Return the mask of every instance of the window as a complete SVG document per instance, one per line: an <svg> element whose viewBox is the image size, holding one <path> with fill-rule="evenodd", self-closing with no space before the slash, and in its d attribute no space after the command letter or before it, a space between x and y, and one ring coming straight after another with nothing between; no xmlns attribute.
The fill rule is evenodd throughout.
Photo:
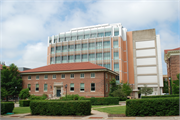
<svg viewBox="0 0 180 120"><path fill-rule="evenodd" d="M29 74L28 79L29 80L31 80L31 76Z"/></svg>
<svg viewBox="0 0 180 120"><path fill-rule="evenodd" d="M60 55L59 57L55 57L55 63L60 63L60 58L61 60Z"/></svg>
<svg viewBox="0 0 180 120"><path fill-rule="evenodd" d="M95 54L89 54L89 61L91 61L95 60Z"/></svg>
<svg viewBox="0 0 180 120"><path fill-rule="evenodd" d="M91 73L91 78L95 78L95 73Z"/></svg>
<svg viewBox="0 0 180 120"><path fill-rule="evenodd" d="M96 49L102 49L102 42L97 42L96 45Z"/></svg>
<svg viewBox="0 0 180 120"><path fill-rule="evenodd" d="M84 39L84 36L83 35L79 35L78 38L78 40L83 39Z"/></svg>
<svg viewBox="0 0 180 120"><path fill-rule="evenodd" d="M119 35L119 31L115 31L114 34L114 36L118 36Z"/></svg>
<svg viewBox="0 0 180 120"><path fill-rule="evenodd" d="M70 86L70 91L74 91L74 83L71 83Z"/></svg>
<svg viewBox="0 0 180 120"><path fill-rule="evenodd" d="M91 83L91 91L95 91L95 83Z"/></svg>
<svg viewBox="0 0 180 120"><path fill-rule="evenodd" d="M104 35L104 33L98 33L98 37L103 37Z"/></svg>
<svg viewBox="0 0 180 120"><path fill-rule="evenodd" d="M91 34L91 38L95 38L96 37L96 33L92 33L94 34Z"/></svg>
<svg viewBox="0 0 180 120"><path fill-rule="evenodd" d="M56 79L56 74L54 74L53 77L53 79Z"/></svg>
<svg viewBox="0 0 180 120"><path fill-rule="evenodd" d="M36 75L36 80L39 80L39 75Z"/></svg>
<svg viewBox="0 0 180 120"><path fill-rule="evenodd" d="M118 48L118 41L113 41L113 48Z"/></svg>
<svg viewBox="0 0 180 120"><path fill-rule="evenodd" d="M85 62L83 61L88 61L87 56L87 54L83 54L82 57L82 61Z"/></svg>
<svg viewBox="0 0 180 120"><path fill-rule="evenodd" d="M60 38L61 43L62 41L66 41L65 40L64 38Z"/></svg>
<svg viewBox="0 0 180 120"><path fill-rule="evenodd" d="M55 40L54 38L54 43L58 42L57 41L57 37Z"/></svg>
<svg viewBox="0 0 180 120"><path fill-rule="evenodd" d="M47 91L47 86L48 88L47 84L44 84L44 91Z"/></svg>
<svg viewBox="0 0 180 120"><path fill-rule="evenodd" d="M84 91L84 83L80 83L80 91Z"/></svg>
<svg viewBox="0 0 180 120"><path fill-rule="evenodd" d="M105 32L105 36L111 36L111 32Z"/></svg>
<svg viewBox="0 0 180 120"><path fill-rule="evenodd" d="M62 63L67 63L67 56L62 56Z"/></svg>
<svg viewBox="0 0 180 120"><path fill-rule="evenodd" d="M36 91L39 91L39 84L36 84Z"/></svg>
<svg viewBox="0 0 180 120"><path fill-rule="evenodd" d="M74 45L69 45L68 47L68 51L74 51Z"/></svg>
<svg viewBox="0 0 180 120"><path fill-rule="evenodd" d="M54 64L54 57L51 57L50 59L50 63L53 64Z"/></svg>
<svg viewBox="0 0 180 120"><path fill-rule="evenodd" d="M56 53L60 53L61 51L61 46L57 46L56 49Z"/></svg>
<svg viewBox="0 0 180 120"><path fill-rule="evenodd" d="M71 37L66 37L66 41L70 41L71 39Z"/></svg>
<svg viewBox="0 0 180 120"><path fill-rule="evenodd" d="M72 55L70 56L68 56L68 62L71 63L69 62L74 62L74 56Z"/></svg>
<svg viewBox="0 0 180 120"><path fill-rule="evenodd" d="M96 56L96 60L102 60L102 53L97 53Z"/></svg>
<svg viewBox="0 0 180 120"><path fill-rule="evenodd" d="M95 43L93 42L94 43L89 43L89 49L95 49Z"/></svg>
<svg viewBox="0 0 180 120"><path fill-rule="evenodd" d="M108 92L108 83L106 83L106 92Z"/></svg>
<svg viewBox="0 0 180 120"><path fill-rule="evenodd" d="M119 71L119 64L114 64L114 71Z"/></svg>
<svg viewBox="0 0 180 120"><path fill-rule="evenodd" d="M118 52L114 52L114 59L117 60L119 59L119 55Z"/></svg>
<svg viewBox="0 0 180 120"><path fill-rule="evenodd" d="M62 46L62 52L67 52L67 46Z"/></svg>
<svg viewBox="0 0 180 120"><path fill-rule="evenodd" d="M65 78L65 74L61 74L61 78L64 79Z"/></svg>
<svg viewBox="0 0 180 120"><path fill-rule="evenodd" d="M52 47L51 50L51 54L54 54L54 47Z"/></svg>
<svg viewBox="0 0 180 120"><path fill-rule="evenodd" d="M71 73L70 78L74 78L74 74L72 74Z"/></svg>
<svg viewBox="0 0 180 120"><path fill-rule="evenodd" d="M75 46L75 50L78 51L82 50L81 49L81 45L80 44L76 44Z"/></svg>
<svg viewBox="0 0 180 120"><path fill-rule="evenodd" d="M28 88L30 92L31 90L31 84L28 84Z"/></svg>
<svg viewBox="0 0 180 120"><path fill-rule="evenodd" d="M81 58L80 60L80 55L75 55L75 62L80 62Z"/></svg>
<svg viewBox="0 0 180 120"><path fill-rule="evenodd" d="M102 64L98 64L96 65L102 66Z"/></svg>
<svg viewBox="0 0 180 120"><path fill-rule="evenodd" d="M84 78L84 73L81 73L80 76L80 78Z"/></svg>
<svg viewBox="0 0 180 120"><path fill-rule="evenodd" d="M110 48L110 41L104 41L103 43L103 47L106 48Z"/></svg>
<svg viewBox="0 0 180 120"><path fill-rule="evenodd" d="M48 79L48 75L44 75L44 79Z"/></svg>
<svg viewBox="0 0 180 120"><path fill-rule="evenodd" d="M104 56L104 60L106 60L110 59L110 52L106 52L108 53L102 53L104 54L103 58Z"/></svg>
<svg viewBox="0 0 180 120"><path fill-rule="evenodd" d="M87 50L88 49L87 44L87 43L83 44L82 45L82 50Z"/></svg>
<svg viewBox="0 0 180 120"><path fill-rule="evenodd" d="M106 78L108 78L108 74L106 72Z"/></svg>
<svg viewBox="0 0 180 120"><path fill-rule="evenodd" d="M76 36L72 36L72 40L76 40L78 38Z"/></svg>
<svg viewBox="0 0 180 120"><path fill-rule="evenodd" d="M110 68L110 64L104 64L104 67L108 68L109 70Z"/></svg>
<svg viewBox="0 0 180 120"><path fill-rule="evenodd" d="M85 39L86 39L90 38L89 34L85 34Z"/></svg>

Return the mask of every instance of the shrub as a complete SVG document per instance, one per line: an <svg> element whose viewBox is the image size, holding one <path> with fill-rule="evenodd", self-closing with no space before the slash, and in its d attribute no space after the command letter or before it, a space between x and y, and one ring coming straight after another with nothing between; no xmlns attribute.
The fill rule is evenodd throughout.
<svg viewBox="0 0 180 120"><path fill-rule="evenodd" d="M90 100L92 105L118 105L119 103L119 98L117 97L105 97L103 98L85 98L85 100Z"/></svg>
<svg viewBox="0 0 180 120"><path fill-rule="evenodd" d="M34 115L90 115L91 113L91 102L86 100L78 101L53 101L45 100L43 101L31 101L30 104L31 114Z"/></svg>
<svg viewBox="0 0 180 120"><path fill-rule="evenodd" d="M77 94L74 95L74 94L70 95L67 95L67 99L72 100L78 100L80 96ZM66 96L65 97L66 99ZM63 97L63 99L64 99L64 98Z"/></svg>
<svg viewBox="0 0 180 120"><path fill-rule="evenodd" d="M127 100L126 103L126 116L164 116L175 115L179 115L179 98L177 97L173 97L175 98L164 98L154 99L156 98L148 99L141 99Z"/></svg>
<svg viewBox="0 0 180 120"><path fill-rule="evenodd" d="M1 115L4 114L6 114L8 112L12 112L14 108L14 103L12 102L1 102Z"/></svg>
<svg viewBox="0 0 180 120"><path fill-rule="evenodd" d="M28 87L27 89L22 89L20 92L19 96L21 99L25 99L29 97L30 96Z"/></svg>
<svg viewBox="0 0 180 120"><path fill-rule="evenodd" d="M47 96L46 94L41 95L43 96L38 96L32 95L28 98L31 100L44 100L48 97Z"/></svg>
<svg viewBox="0 0 180 120"><path fill-rule="evenodd" d="M20 107L26 107L30 105L30 100L19 100L19 103Z"/></svg>
<svg viewBox="0 0 180 120"><path fill-rule="evenodd" d="M175 97L179 97L179 94L174 94L170 95L163 95L151 96L141 96L142 100L144 98L162 98Z"/></svg>
<svg viewBox="0 0 180 120"><path fill-rule="evenodd" d="M84 96L80 96L78 100L85 100L85 97Z"/></svg>

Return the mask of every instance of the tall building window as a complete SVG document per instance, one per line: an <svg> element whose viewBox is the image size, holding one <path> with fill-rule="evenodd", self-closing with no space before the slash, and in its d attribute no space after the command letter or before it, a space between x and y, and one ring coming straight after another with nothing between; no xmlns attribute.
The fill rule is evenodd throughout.
<svg viewBox="0 0 180 120"><path fill-rule="evenodd" d="M110 52L106 52L108 53L104 53L103 58L104 56L104 60L106 60L110 59Z"/></svg>
<svg viewBox="0 0 180 120"><path fill-rule="evenodd" d="M31 76L29 74L28 79L29 80L31 80Z"/></svg>
<svg viewBox="0 0 180 120"><path fill-rule="evenodd" d="M95 83L91 83L91 91L95 91Z"/></svg>
<svg viewBox="0 0 180 120"><path fill-rule="evenodd" d="M60 53L61 51L61 46L57 46L56 49L56 53Z"/></svg>
<svg viewBox="0 0 180 120"><path fill-rule="evenodd" d="M95 43L93 42L94 43L89 43L89 49L95 49Z"/></svg>
<svg viewBox="0 0 180 120"><path fill-rule="evenodd" d="M39 84L36 84L36 91L39 91Z"/></svg>
<svg viewBox="0 0 180 120"><path fill-rule="evenodd" d="M89 34L85 34L85 39L91 38L90 37L90 35Z"/></svg>
<svg viewBox="0 0 180 120"><path fill-rule="evenodd" d="M95 73L91 73L91 78L95 78Z"/></svg>
<svg viewBox="0 0 180 120"><path fill-rule="evenodd" d="M74 45L69 45L68 47L68 51L74 51Z"/></svg>
<svg viewBox="0 0 180 120"><path fill-rule="evenodd" d="M53 64L54 64L54 57L51 57L50 59L50 63Z"/></svg>
<svg viewBox="0 0 180 120"><path fill-rule="evenodd" d="M105 67L108 69L110 69L110 64L104 64L104 68Z"/></svg>
<svg viewBox="0 0 180 120"><path fill-rule="evenodd" d="M91 61L95 60L95 54L89 54L89 61Z"/></svg>
<svg viewBox="0 0 180 120"><path fill-rule="evenodd" d="M92 33L91 36L91 38L96 38L96 33Z"/></svg>
<svg viewBox="0 0 180 120"><path fill-rule="evenodd" d="M96 65L102 66L102 64L98 64Z"/></svg>
<svg viewBox="0 0 180 120"><path fill-rule="evenodd" d="M54 39L54 43L57 43L57 39L58 38Z"/></svg>
<svg viewBox="0 0 180 120"><path fill-rule="evenodd" d="M80 76L80 78L84 78L84 73L81 73Z"/></svg>
<svg viewBox="0 0 180 120"><path fill-rule="evenodd" d="M76 36L72 36L72 40L76 40L78 38Z"/></svg>
<svg viewBox="0 0 180 120"><path fill-rule="evenodd" d="M118 41L113 41L113 48L118 48Z"/></svg>
<svg viewBox="0 0 180 120"><path fill-rule="evenodd" d="M70 77L71 79L74 78L74 74L70 74Z"/></svg>
<svg viewBox="0 0 180 120"><path fill-rule="evenodd" d="M83 62L88 61L87 56L87 54L83 54L82 56L82 60Z"/></svg>
<svg viewBox="0 0 180 120"><path fill-rule="evenodd" d="M103 44L104 48L110 48L110 41L104 41Z"/></svg>
<svg viewBox="0 0 180 120"><path fill-rule="evenodd" d="M36 80L39 80L39 75L36 75Z"/></svg>
<svg viewBox="0 0 180 120"><path fill-rule="evenodd" d="M78 51L82 50L81 49L81 45L80 44L76 44L75 46L75 50Z"/></svg>
<svg viewBox="0 0 180 120"><path fill-rule="evenodd" d="M44 84L44 91L47 91L47 87L48 88L47 84Z"/></svg>
<svg viewBox="0 0 180 120"><path fill-rule="evenodd" d="M48 79L48 75L44 75L44 79Z"/></svg>
<svg viewBox="0 0 180 120"><path fill-rule="evenodd" d="M84 36L83 35L79 35L78 38L78 40L83 39L84 39Z"/></svg>
<svg viewBox="0 0 180 120"><path fill-rule="evenodd" d="M119 55L118 52L114 52L114 59L117 60L119 59Z"/></svg>
<svg viewBox="0 0 180 120"><path fill-rule="evenodd" d="M98 37L104 37L104 33L98 33Z"/></svg>
<svg viewBox="0 0 180 120"><path fill-rule="evenodd" d="M66 40L64 38L60 38L61 43L62 42Z"/></svg>
<svg viewBox="0 0 180 120"><path fill-rule="evenodd" d="M64 79L65 78L65 74L61 74L61 78Z"/></svg>
<svg viewBox="0 0 180 120"><path fill-rule="evenodd" d="M84 91L84 83L80 83L80 91Z"/></svg>
<svg viewBox="0 0 180 120"><path fill-rule="evenodd" d="M96 49L102 49L102 42L97 42L96 45Z"/></svg>
<svg viewBox="0 0 180 120"><path fill-rule="evenodd" d="M56 79L56 74L53 74L53 79Z"/></svg>
<svg viewBox="0 0 180 120"><path fill-rule="evenodd" d="M102 53L97 53L96 56L96 60L102 60Z"/></svg>
<svg viewBox="0 0 180 120"><path fill-rule="evenodd" d="M75 62L80 62L81 60L80 59L80 55L75 55Z"/></svg>
<svg viewBox="0 0 180 120"><path fill-rule="evenodd" d="M105 32L105 36L111 36L111 32Z"/></svg>
<svg viewBox="0 0 180 120"><path fill-rule="evenodd" d="M28 88L30 92L31 90L31 84L28 84Z"/></svg>
<svg viewBox="0 0 180 120"><path fill-rule="evenodd" d="M70 91L74 91L74 83L71 83L70 86Z"/></svg>
<svg viewBox="0 0 180 120"><path fill-rule="evenodd" d="M67 46L62 46L62 52L67 52Z"/></svg>
<svg viewBox="0 0 180 120"><path fill-rule="evenodd" d="M114 71L119 71L119 64L114 64Z"/></svg>
<svg viewBox="0 0 180 120"><path fill-rule="evenodd" d="M54 47L52 47L51 50L51 54L54 54Z"/></svg>
<svg viewBox="0 0 180 120"><path fill-rule="evenodd" d="M88 48L87 43L83 43L85 44L82 44L82 50L87 50Z"/></svg>
<svg viewBox="0 0 180 120"><path fill-rule="evenodd" d="M114 36L118 36L119 35L119 31L114 31Z"/></svg>
<svg viewBox="0 0 180 120"><path fill-rule="evenodd" d="M71 39L71 37L66 37L66 41L70 41Z"/></svg>
<svg viewBox="0 0 180 120"><path fill-rule="evenodd" d="M62 56L62 63L67 63L67 56Z"/></svg>
<svg viewBox="0 0 180 120"><path fill-rule="evenodd" d="M55 63L60 63L60 56L56 57L55 58Z"/></svg>
<svg viewBox="0 0 180 120"><path fill-rule="evenodd" d="M72 55L70 56L68 56L68 61L69 63L74 62L74 56Z"/></svg>

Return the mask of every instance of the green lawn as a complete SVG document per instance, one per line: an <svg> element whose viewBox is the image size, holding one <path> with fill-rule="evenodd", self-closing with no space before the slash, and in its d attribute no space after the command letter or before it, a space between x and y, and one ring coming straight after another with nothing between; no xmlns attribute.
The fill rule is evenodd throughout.
<svg viewBox="0 0 180 120"><path fill-rule="evenodd" d="M104 107L109 106L114 106L112 105L92 105L92 108Z"/></svg>
<svg viewBox="0 0 180 120"><path fill-rule="evenodd" d="M14 114L19 114L28 113L32 112L30 110L30 107L15 107L13 111Z"/></svg>
<svg viewBox="0 0 180 120"><path fill-rule="evenodd" d="M118 107L113 107L99 108L94 108L94 110L97 110L101 112L104 112L112 114L125 114L126 106L116 106Z"/></svg>

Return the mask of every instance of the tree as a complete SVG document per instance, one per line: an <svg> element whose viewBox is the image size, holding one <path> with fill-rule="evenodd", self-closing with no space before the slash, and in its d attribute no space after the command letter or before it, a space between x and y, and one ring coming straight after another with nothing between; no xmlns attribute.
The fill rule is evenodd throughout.
<svg viewBox="0 0 180 120"><path fill-rule="evenodd" d="M19 96L21 99L25 99L29 97L30 95L28 87L27 89L22 89L20 92Z"/></svg>
<svg viewBox="0 0 180 120"><path fill-rule="evenodd" d="M13 64L12 64L8 67L7 68L4 64L1 71L1 86L6 90L8 94L7 96L6 94L6 99L8 102L8 95L13 95L14 97L14 95L18 95L20 92L22 88L22 79L18 70L17 66L16 66Z"/></svg>
<svg viewBox="0 0 180 120"><path fill-rule="evenodd" d="M132 92L132 88L131 88L129 83L123 83L122 81L121 85L122 91L127 95L125 96L130 96L131 92Z"/></svg>
<svg viewBox="0 0 180 120"><path fill-rule="evenodd" d="M180 73L178 74L177 75L178 80L177 78L177 80L173 80L172 83L173 83L172 86L172 94L179 94L179 79Z"/></svg>
<svg viewBox="0 0 180 120"><path fill-rule="evenodd" d="M148 94L152 94L153 90L154 89L146 86L148 85L144 85L144 87L143 87L138 91L140 92L138 93L145 94L146 97Z"/></svg>
<svg viewBox="0 0 180 120"><path fill-rule="evenodd" d="M110 87L111 85L110 89L109 96L113 96L112 93L119 88L118 87L116 84L116 79L114 77L110 82Z"/></svg>
<svg viewBox="0 0 180 120"><path fill-rule="evenodd" d="M113 97L126 98L127 96L123 91L123 90L119 88L119 89L116 90L112 93Z"/></svg>
<svg viewBox="0 0 180 120"><path fill-rule="evenodd" d="M2 99L8 95L8 92L6 91L7 90L1 87L1 99Z"/></svg>

